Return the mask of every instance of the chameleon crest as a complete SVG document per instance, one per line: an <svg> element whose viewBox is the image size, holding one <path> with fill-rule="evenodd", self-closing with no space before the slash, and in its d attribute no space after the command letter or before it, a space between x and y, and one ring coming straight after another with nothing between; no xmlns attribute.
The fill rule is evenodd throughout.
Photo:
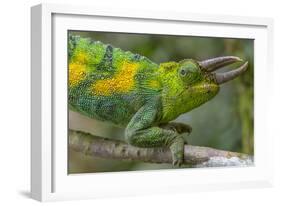
<svg viewBox="0 0 281 206"><path fill-rule="evenodd" d="M202 61L198 61L191 59L186 59L179 62L169 62L158 64L153 62L146 57L116 48L108 44L104 44L98 41L93 41L88 38L81 38L77 36L70 36L68 44L69 68L69 91L68 102L71 109L92 118L111 123L125 128L125 139L128 143L138 147L169 147L171 151L173 159L173 164L180 165L183 160L184 139L191 131L191 126L180 123L174 123L170 122L180 115L200 106L214 97L219 91L220 84L233 79L243 73L247 68L247 62L238 68L234 70L223 73L215 73L214 71L225 66L233 63L243 61L239 58L233 56L219 57Z"/></svg>

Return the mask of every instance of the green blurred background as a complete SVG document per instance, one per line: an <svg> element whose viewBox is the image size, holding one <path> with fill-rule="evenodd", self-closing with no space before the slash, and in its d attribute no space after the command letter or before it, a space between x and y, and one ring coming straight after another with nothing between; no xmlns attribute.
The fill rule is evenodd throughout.
<svg viewBox="0 0 281 206"><path fill-rule="evenodd" d="M239 39L204 37L180 36L117 33L99 32L91 32L69 31L69 35L78 35L82 37L89 37L107 44L145 56L157 63L172 61L179 61L183 59L190 58L201 60L219 56L234 55L248 61L249 65L247 72L238 78L234 80L222 85L219 93L215 98L198 108L186 114L180 116L175 121L187 123L192 126L193 130L188 140L189 144L195 145L206 146L226 150L245 153L253 155L254 151L253 122L254 78L253 80L254 41L249 39ZM89 157L69 149L68 161L69 169L69 173L86 173L99 172L140 170L172 168L171 164L151 164L147 163L104 159ZM124 130L97 122L81 116L70 111L69 120L70 128L89 132L107 137L122 137ZM229 67L231 68L237 67L237 64Z"/></svg>

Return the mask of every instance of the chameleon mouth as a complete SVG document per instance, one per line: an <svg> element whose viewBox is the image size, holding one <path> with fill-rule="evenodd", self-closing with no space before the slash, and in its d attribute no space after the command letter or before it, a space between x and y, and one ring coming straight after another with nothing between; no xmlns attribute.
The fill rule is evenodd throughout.
<svg viewBox="0 0 281 206"><path fill-rule="evenodd" d="M212 93L217 93L219 89L219 86L215 84L205 83L203 84L202 84L194 86L193 87L192 89L198 92L203 93L211 94Z"/></svg>
<svg viewBox="0 0 281 206"><path fill-rule="evenodd" d="M243 73L247 70L248 62L246 62L242 65L234 70L228 71L229 72L217 73L213 73L213 71L223 68L225 66L238 62L242 62L243 60L238 57L232 56L225 56L223 57L218 57L210 59L209 59L199 62L199 66L200 65L202 70L206 72L211 74L212 79L218 84L222 84L231 80L237 77Z"/></svg>

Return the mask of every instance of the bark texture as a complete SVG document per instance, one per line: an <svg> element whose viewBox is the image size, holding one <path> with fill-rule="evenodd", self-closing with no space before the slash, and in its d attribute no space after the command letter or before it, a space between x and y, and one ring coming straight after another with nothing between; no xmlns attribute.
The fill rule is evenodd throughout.
<svg viewBox="0 0 281 206"><path fill-rule="evenodd" d="M85 153L83 154L87 155L109 159L131 160L154 163L172 163L172 157L169 149L165 148L140 148L129 145L124 142L117 140L108 139L92 135L88 133L77 131L69 130L69 147L75 151ZM249 166L253 165L253 157L246 154L239 153L215 149L207 147L195 146L189 145L185 145L184 158L184 164L190 165L192 167L208 167L231 166Z"/></svg>

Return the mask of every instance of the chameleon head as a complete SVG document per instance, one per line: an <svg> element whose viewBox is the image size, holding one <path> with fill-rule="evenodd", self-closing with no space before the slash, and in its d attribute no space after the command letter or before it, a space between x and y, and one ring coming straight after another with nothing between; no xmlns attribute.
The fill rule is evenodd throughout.
<svg viewBox="0 0 281 206"><path fill-rule="evenodd" d="M215 71L225 66L238 62L243 61L239 58L234 56L226 56L224 57L220 57L209 59L202 61L197 61L190 59L183 60L177 63L173 62L163 63L162 66L164 68L165 72L163 85L167 85L163 89L163 101L164 111L171 119L181 114L189 111L197 107L213 98L217 94L219 90L220 85L233 79L237 77L241 74L247 70L248 61L241 66L233 70L221 73L216 73ZM170 105L173 104L173 107Z"/></svg>

